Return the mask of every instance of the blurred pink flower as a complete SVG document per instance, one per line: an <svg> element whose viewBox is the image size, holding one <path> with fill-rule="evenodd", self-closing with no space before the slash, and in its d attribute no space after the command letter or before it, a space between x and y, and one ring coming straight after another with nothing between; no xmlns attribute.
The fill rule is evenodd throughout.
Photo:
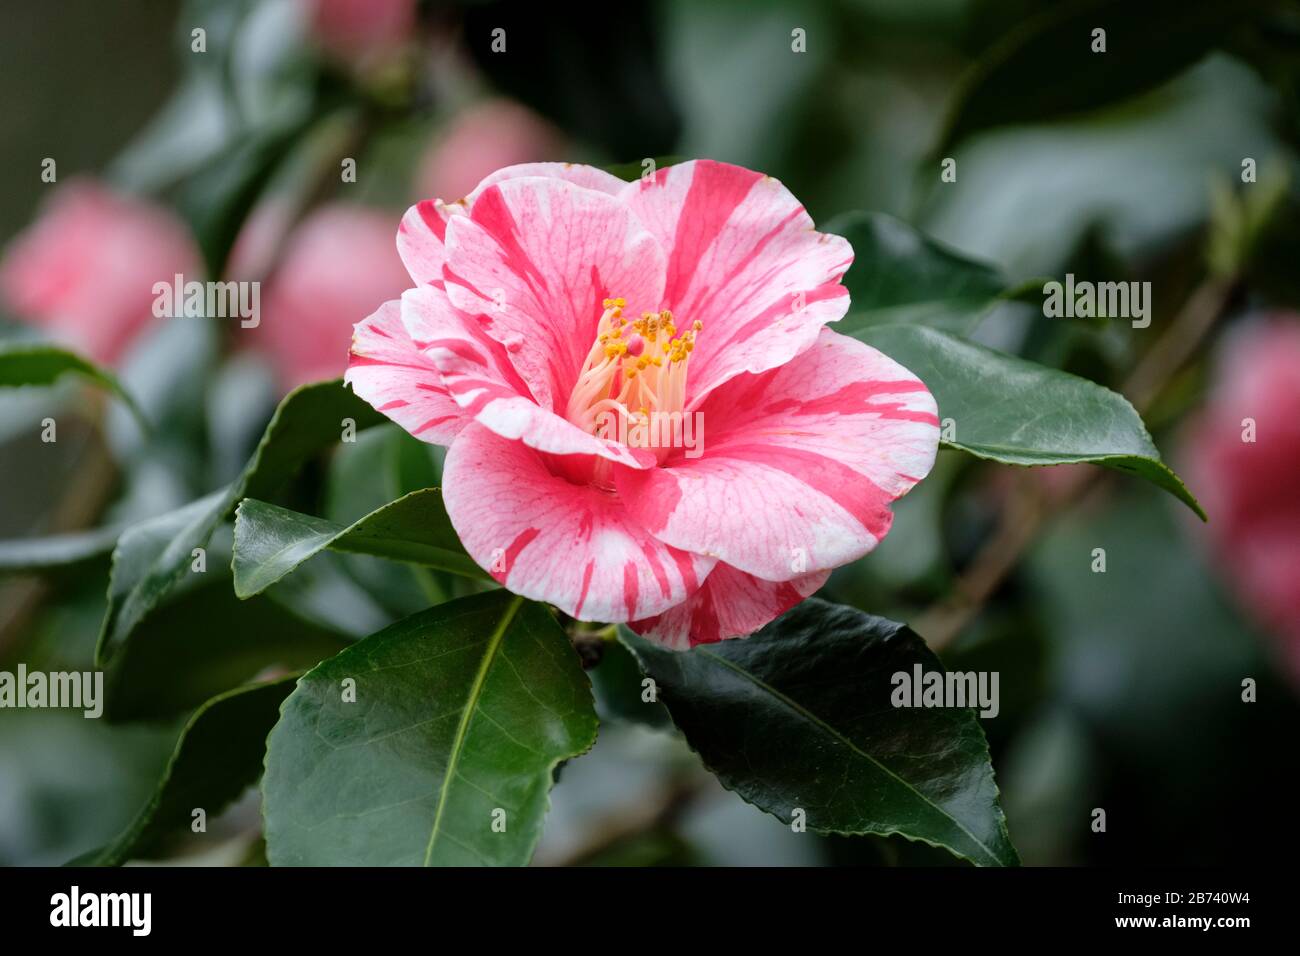
<svg viewBox="0 0 1300 956"><path fill-rule="evenodd" d="M751 633L820 588L832 569L872 551L891 526L890 504L924 477L934 464L939 430L934 398L915 375L871 347L827 328L847 312L849 291L839 282L854 257L844 238L818 232L799 201L777 181L745 168L696 160L660 170L653 179L626 183L596 168L566 164L526 164L494 172L459 203L420 202L403 217L397 245L415 286L357 324L346 382L377 409L422 440L450 445L444 473L446 510L468 553L510 591L555 605L581 621L620 622L667 646L679 649ZM636 432L665 419L677 421L676 438L647 441ZM685 441L687 421L699 443Z"/></svg>
<svg viewBox="0 0 1300 956"><path fill-rule="evenodd" d="M459 113L426 153L417 178L417 196L454 200L466 195L482 180L495 170L515 165L562 158L565 149L561 132L529 109L511 100L497 99L474 105Z"/></svg>
<svg viewBox="0 0 1300 956"><path fill-rule="evenodd" d="M250 330L255 345L270 356L286 389L310 381L337 377L346 364L355 316L371 312L383 302L399 295L409 282L393 239L400 216L358 206L339 203L323 207L308 217L288 236L281 260L265 286L260 327ZM281 214L274 205L251 220L232 260L243 259L250 247L264 244L261 232ZM232 268L231 277L242 277Z"/></svg>
<svg viewBox="0 0 1300 956"><path fill-rule="evenodd" d="M344 60L356 61L384 55L398 47L411 33L415 23L416 0L302 0L308 10L310 30L315 40L323 49Z"/></svg>
<svg viewBox="0 0 1300 956"><path fill-rule="evenodd" d="M1212 539L1215 561L1249 612L1281 641L1281 650L1295 677L1300 681L1300 480L1296 479L1300 461L1300 316L1277 316L1240 330L1228 341L1206 409L1193 424L1188 445L1189 471L1210 520L1205 532Z"/></svg>
<svg viewBox="0 0 1300 956"><path fill-rule="evenodd" d="M116 194L100 183L80 179L60 188L37 221L11 243L0 263L0 294L15 317L43 328L51 338L101 362L114 363L153 317L154 284L161 281L171 284L176 273L199 279L200 256L184 225L167 210L137 198Z"/></svg>

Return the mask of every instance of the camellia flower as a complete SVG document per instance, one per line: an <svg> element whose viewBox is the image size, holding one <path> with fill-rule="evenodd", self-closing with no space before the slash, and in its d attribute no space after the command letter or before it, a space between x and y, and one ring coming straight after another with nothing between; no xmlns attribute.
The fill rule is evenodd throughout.
<svg viewBox="0 0 1300 956"><path fill-rule="evenodd" d="M870 552L891 526L890 504L930 471L939 435L935 401L918 378L878 351L825 327L845 314L850 298L840 279L853 259L845 239L815 232L809 215L778 181L735 166L694 160L629 185L595 168L551 163L498 170L457 203L421 202L404 216L396 241L415 286L356 326L347 378L354 390L417 437L450 446L443 475L446 509L469 554L512 592L553 604L578 620L628 623L636 631L676 649L750 633L817 590L833 568ZM693 448L632 440L650 421L693 422Z"/></svg>
<svg viewBox="0 0 1300 956"><path fill-rule="evenodd" d="M184 225L168 211L143 200L118 194L92 180L79 180L64 186L54 195L47 211L9 246L0 267L0 294L16 317L42 328L53 339L100 362L115 363L139 333L154 320L155 282L172 283L175 275L197 276L201 258Z"/></svg>
<svg viewBox="0 0 1300 956"><path fill-rule="evenodd" d="M1192 425L1188 447L1190 472L1211 521L1202 530L1212 543L1215 563L1258 622L1279 638L1279 647L1295 678L1300 682L1300 501L1296 495L1296 464L1300 459L1300 317L1276 316L1240 330L1230 339L1206 408Z"/></svg>

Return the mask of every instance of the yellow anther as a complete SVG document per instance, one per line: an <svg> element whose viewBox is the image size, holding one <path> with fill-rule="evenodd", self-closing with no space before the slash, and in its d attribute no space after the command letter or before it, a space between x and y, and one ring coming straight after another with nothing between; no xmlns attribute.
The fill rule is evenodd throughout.
<svg viewBox="0 0 1300 956"><path fill-rule="evenodd" d="M659 411L679 411L684 403L688 361L696 335L703 327L698 319L679 330L669 309L642 312L633 317L624 315L625 300L619 296L603 299L604 311L596 330L596 341L579 374L579 379L568 401L567 418L586 430L600 429L599 416L604 408L615 407L625 422L649 421Z"/></svg>

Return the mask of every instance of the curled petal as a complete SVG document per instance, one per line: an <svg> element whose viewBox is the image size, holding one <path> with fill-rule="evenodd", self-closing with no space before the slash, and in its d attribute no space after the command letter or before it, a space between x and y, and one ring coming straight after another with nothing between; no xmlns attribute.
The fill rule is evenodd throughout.
<svg viewBox="0 0 1300 956"><path fill-rule="evenodd" d="M684 650L697 645L751 634L818 590L830 575L829 571L814 572L789 581L773 582L760 579L719 562L698 591L684 602L653 618L632 622L629 626L637 633L675 650Z"/></svg>
<svg viewBox="0 0 1300 956"><path fill-rule="evenodd" d="M566 163L525 163L499 169L487 177L464 198L451 201L428 199L411 206L402 219L397 239L399 253L413 281L419 284L442 285L445 261L445 235L447 221L453 216L466 214L480 194L492 185L510 179L524 177L542 177L560 179L584 188L612 194L620 193L625 185L622 180L595 167Z"/></svg>
<svg viewBox="0 0 1300 956"><path fill-rule="evenodd" d="M444 473L447 512L468 553L510 591L553 604L579 620L618 622L652 617L689 598L715 564L712 559L671 548L647 533L626 511L614 495L552 475L539 455L521 443L505 439L476 423L468 425L449 450Z"/></svg>
<svg viewBox="0 0 1300 956"><path fill-rule="evenodd" d="M595 456L636 469L652 466L655 460L650 451L636 449L586 433L561 416L538 405L514 369L506 349L484 332L478 320L453 308L443 290L425 286L402 294L402 316L407 328L424 354L438 368L443 386L467 418L473 418L504 438L517 439L534 449L556 455L573 456Z"/></svg>
<svg viewBox="0 0 1300 956"><path fill-rule="evenodd" d="M615 197L557 179L524 177L493 184L477 197L468 216L454 216L447 226L447 263L444 273L448 296L455 307L480 318L486 332L506 347L519 374L540 405L563 412L578 373L593 344L605 298L624 297L629 315L658 310L663 291L664 255L655 239L639 224L626 206Z"/></svg>
<svg viewBox="0 0 1300 956"><path fill-rule="evenodd" d="M394 300L385 303L374 313L355 326L345 380L356 393L415 437L436 444L450 444L468 418L444 388L437 366L413 342L402 320L400 301Z"/></svg>
<svg viewBox="0 0 1300 956"><path fill-rule="evenodd" d="M850 245L841 237L815 232L813 222L797 199L777 180L736 166L701 159L661 169L652 179L627 184L621 197L668 252L664 302L680 322L702 321L704 328L697 340L686 397L689 406L696 406L717 386L742 373L758 373L780 366L813 344L824 324L841 319L849 307L848 291L838 282L854 259Z"/></svg>
<svg viewBox="0 0 1300 956"><path fill-rule="evenodd" d="M757 376L747 376L714 393L698 411L697 441L703 456L692 459L679 450L659 468L641 472L618 469L618 489L629 510L662 540L678 548L717 556L721 561L766 580L785 581L852 561L873 549L893 521L889 505L930 472L937 450L939 431L935 400L917 377L884 355L853 339L823 329L815 346L776 370Z"/></svg>

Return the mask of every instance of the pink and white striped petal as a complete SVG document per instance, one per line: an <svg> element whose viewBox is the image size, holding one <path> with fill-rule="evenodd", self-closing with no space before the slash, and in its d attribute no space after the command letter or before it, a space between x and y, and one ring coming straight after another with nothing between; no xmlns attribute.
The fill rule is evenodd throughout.
<svg viewBox="0 0 1300 956"><path fill-rule="evenodd" d="M471 317L452 307L444 290L426 286L406 291L401 299L403 321L416 344L437 367L444 387L468 419L473 418L503 438L519 440L535 450L563 456L595 456L636 469L654 466L656 458L647 450L631 448L583 431L563 417L538 405L516 372L505 347L488 335L479 324L482 317Z"/></svg>
<svg viewBox="0 0 1300 956"><path fill-rule="evenodd" d="M620 622L651 617L687 600L714 566L713 559L676 550L655 539L629 516L617 497L591 486L575 484L551 474L538 454L520 442L504 439L476 422L467 426L448 452L444 472L444 497L449 517L469 554L511 592L553 604L580 621Z"/></svg>
<svg viewBox="0 0 1300 956"><path fill-rule="evenodd" d="M355 326L345 380L357 394L414 436L430 443L449 445L469 418L447 392L436 365L412 340L402 320L400 302L393 299L380 306L378 310Z"/></svg>
<svg viewBox="0 0 1300 956"><path fill-rule="evenodd" d="M443 273L451 303L463 312L485 315L484 330L507 348L517 371L541 406L563 412L581 366L594 343L604 298L623 297L629 317L659 309L664 279L664 254L655 238L641 226L625 205L613 196L556 179L524 177L496 183L479 194L467 216L453 216L446 231L447 262Z"/></svg>
<svg viewBox="0 0 1300 956"><path fill-rule="evenodd" d="M621 197L668 252L664 302L682 328L697 320L704 324L692 356L686 399L688 407L694 407L717 386L742 373L760 373L783 364L813 344L821 327L843 317L849 305L848 291L838 282L854 259L850 244L840 237L816 232L812 220L798 201L779 181L744 168L700 159L661 169L652 179L627 184Z"/></svg>
<svg viewBox="0 0 1300 956"><path fill-rule="evenodd" d="M748 636L817 591L831 575L829 571L814 572L789 581L773 582L760 579L720 562L714 568L698 591L684 602L655 617L630 623L629 627L638 634L675 650L681 650L730 638Z"/></svg>
<svg viewBox="0 0 1300 956"><path fill-rule="evenodd" d="M441 199L428 199L411 206L402 219L397 238L399 254L416 284L442 285L442 275L445 262L445 238L446 224L451 215L465 215L481 192L498 182L521 177L543 177L560 179L581 187L611 194L619 194L625 185L624 181L595 167L566 163L527 163L501 168L484 179L465 198L452 201Z"/></svg>
<svg viewBox="0 0 1300 956"><path fill-rule="evenodd" d="M824 329L813 347L772 372L735 379L709 397L698 411L703 428L702 456L689 460L679 449L658 468L640 472L616 468L618 492L628 508L655 536L675 547L706 554L768 581L785 581L852 561L873 549L893 522L889 505L928 473L936 456L939 433L936 404L926 387L907 369L861 342Z"/></svg>

